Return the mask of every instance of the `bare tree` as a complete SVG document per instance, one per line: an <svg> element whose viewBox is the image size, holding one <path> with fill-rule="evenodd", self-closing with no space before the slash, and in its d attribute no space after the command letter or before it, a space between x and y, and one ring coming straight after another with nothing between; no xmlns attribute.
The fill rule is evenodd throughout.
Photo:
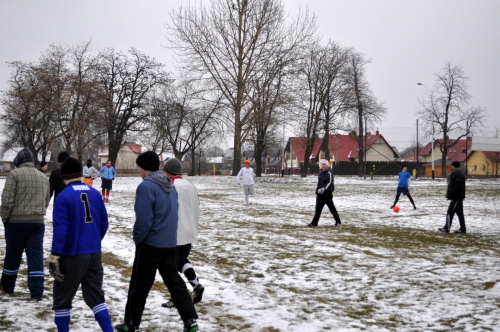
<svg viewBox="0 0 500 332"><path fill-rule="evenodd" d="M200 3L198 7L180 7L171 13L171 22L168 27L171 45L177 52L184 67L194 75L212 81L221 92L232 111L234 130L234 156L233 173L238 172L241 164L241 146L245 136L244 128L251 129L247 124L251 117L251 112L256 106L248 97L251 82L266 80L264 76L270 67L282 65L278 59L296 50L313 36L315 29L315 18L306 13L300 15L290 24L286 24L283 5L280 0L212 0L208 7ZM266 83L259 86L266 89ZM254 91L254 95L258 95L260 91ZM258 88L253 84L252 89Z"/></svg>
<svg viewBox="0 0 500 332"><path fill-rule="evenodd" d="M366 76L366 65L371 62L365 58L364 54L351 50L350 55L349 64L346 68L345 76L350 90L352 102L351 107L354 117L351 117L357 121L358 139L359 177L364 175L364 154L365 150L364 146L365 130L364 122L376 122L380 121L387 111L384 105L378 102L371 90L371 88Z"/></svg>
<svg viewBox="0 0 500 332"><path fill-rule="evenodd" d="M430 136L433 132L435 136L442 136L442 142L437 140L441 153L442 166L446 164L447 154L448 150L456 144L463 138L468 136L476 130L484 127L484 122L486 115L485 109L479 106L469 107L468 105L471 97L468 92L467 82L468 78L465 73L462 65L455 65L449 61L445 63L440 72L435 74L436 78L433 90L428 92L426 96L419 99L420 108L417 114L423 121L423 126L426 134ZM442 177L446 177L446 167L442 167ZM457 138L450 138L454 136Z"/></svg>
<svg viewBox="0 0 500 332"><path fill-rule="evenodd" d="M162 64L135 49L131 49L128 56L109 48L100 54L99 82L101 83L101 106L103 111L102 118L105 124L109 149L109 158L114 164L126 133L137 128L138 122L147 121L149 115L147 107L150 91L158 84L164 84L169 75L164 71Z"/></svg>
<svg viewBox="0 0 500 332"><path fill-rule="evenodd" d="M49 97L51 93L43 78L44 74L44 70L40 64L31 64L20 62L13 62L8 65L13 69L9 82L8 88L2 95L1 102L4 110L0 116L4 134L8 138L4 143L4 150L21 145L25 147L29 147L36 161L40 152L43 161L45 160L53 141L58 137L59 133L53 123L54 115L52 105L53 99Z"/></svg>

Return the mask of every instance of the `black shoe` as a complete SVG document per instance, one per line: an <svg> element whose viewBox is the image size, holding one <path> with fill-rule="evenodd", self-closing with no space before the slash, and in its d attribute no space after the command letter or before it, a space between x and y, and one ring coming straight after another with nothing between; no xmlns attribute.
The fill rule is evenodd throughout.
<svg viewBox="0 0 500 332"><path fill-rule="evenodd" d="M31 296L30 301L34 301L38 302L43 300L43 298L41 297L37 298L39 297L35 297Z"/></svg>
<svg viewBox="0 0 500 332"><path fill-rule="evenodd" d="M185 322L183 332L194 332L198 331L198 325L195 319L192 319Z"/></svg>
<svg viewBox="0 0 500 332"><path fill-rule="evenodd" d="M312 223L311 223L306 226L311 227L317 227L317 225L315 225Z"/></svg>
<svg viewBox="0 0 500 332"><path fill-rule="evenodd" d="M195 304L199 303L202 299L204 288L201 284L198 284L193 290L192 295L193 303Z"/></svg>
<svg viewBox="0 0 500 332"><path fill-rule="evenodd" d="M466 233L466 230L458 229L459 230L454 231L454 233Z"/></svg>
<svg viewBox="0 0 500 332"><path fill-rule="evenodd" d="M394 208L394 205L393 205L389 208L392 209Z"/></svg>
<svg viewBox="0 0 500 332"><path fill-rule="evenodd" d="M162 304L162 307L167 308L175 308L175 304L173 303L172 299L169 299L167 302Z"/></svg>
<svg viewBox="0 0 500 332"><path fill-rule="evenodd" d="M341 224L340 220L339 222L337 222L336 221L335 226L340 226Z"/></svg>
<svg viewBox="0 0 500 332"><path fill-rule="evenodd" d="M438 228L438 231L446 233L447 233L451 232L446 228L444 227L442 228Z"/></svg>
<svg viewBox="0 0 500 332"><path fill-rule="evenodd" d="M414 208L415 211L417 209L415 205Z"/></svg>
<svg viewBox="0 0 500 332"><path fill-rule="evenodd" d="M115 325L115 329L118 331L129 332L140 332L140 330L138 327L134 327L129 325L125 323L121 324L119 324Z"/></svg>

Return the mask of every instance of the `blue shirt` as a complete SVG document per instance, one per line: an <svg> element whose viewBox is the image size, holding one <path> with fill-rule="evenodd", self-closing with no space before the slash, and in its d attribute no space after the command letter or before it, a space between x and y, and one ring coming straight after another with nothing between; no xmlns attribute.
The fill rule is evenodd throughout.
<svg viewBox="0 0 500 332"><path fill-rule="evenodd" d="M117 174L115 170L112 166L108 168L107 166L103 166L99 172L99 176L109 180L117 176L115 175Z"/></svg>
<svg viewBox="0 0 500 332"><path fill-rule="evenodd" d="M411 177L411 174L407 171L403 172L400 172L399 174L399 178L398 187L408 187L408 181Z"/></svg>
<svg viewBox="0 0 500 332"><path fill-rule="evenodd" d="M144 243L151 246L159 248L172 248L177 246L178 210L178 196L174 186L169 193L165 192L160 185L152 181L144 180L138 187L136 191L136 199L134 208L136 216L133 232L133 239L136 244Z"/></svg>
<svg viewBox="0 0 500 332"><path fill-rule="evenodd" d="M53 227L52 254L63 256L73 256L83 254L101 253L101 241L104 237L108 228L108 215L100 193L95 189L79 181L70 183L55 199L53 213Z"/></svg>

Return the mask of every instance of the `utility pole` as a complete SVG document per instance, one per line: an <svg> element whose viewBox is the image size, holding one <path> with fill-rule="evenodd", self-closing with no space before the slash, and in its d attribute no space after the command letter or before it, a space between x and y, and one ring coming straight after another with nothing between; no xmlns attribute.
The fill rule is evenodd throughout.
<svg viewBox="0 0 500 332"><path fill-rule="evenodd" d="M415 178L419 177L418 176L419 164L419 150L418 133L418 118L416 121L416 162L417 168Z"/></svg>

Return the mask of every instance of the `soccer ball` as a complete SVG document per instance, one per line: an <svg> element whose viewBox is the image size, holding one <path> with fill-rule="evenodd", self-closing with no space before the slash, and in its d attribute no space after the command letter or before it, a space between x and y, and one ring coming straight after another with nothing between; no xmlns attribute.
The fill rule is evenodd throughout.
<svg viewBox="0 0 500 332"><path fill-rule="evenodd" d="M401 209L397 206L394 206L393 209L394 212L398 213L400 210Z"/></svg>

